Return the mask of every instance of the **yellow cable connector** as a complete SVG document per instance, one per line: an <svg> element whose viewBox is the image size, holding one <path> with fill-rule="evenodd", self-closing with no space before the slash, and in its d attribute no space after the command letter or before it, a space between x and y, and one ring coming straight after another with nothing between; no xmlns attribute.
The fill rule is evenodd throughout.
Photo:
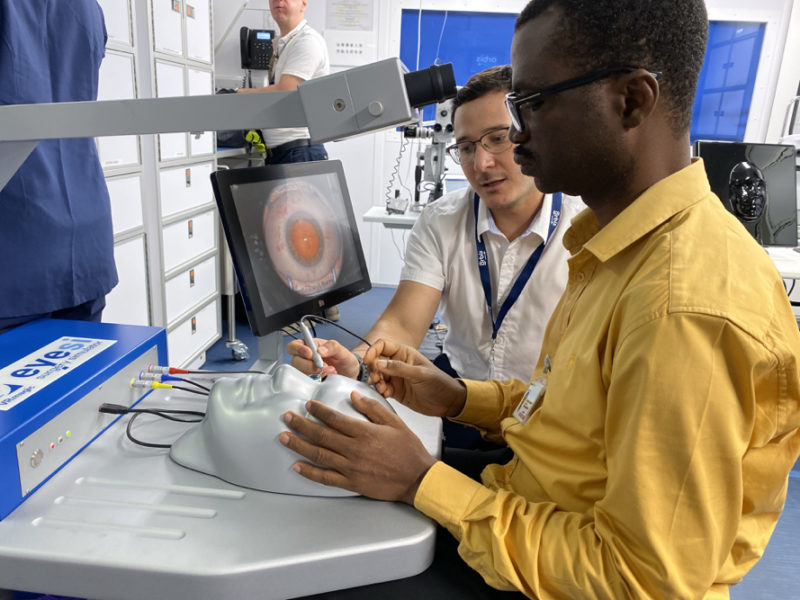
<svg viewBox="0 0 800 600"><path fill-rule="evenodd" d="M169 384L164 383L155 381L153 381L151 387L154 389L169 389L173 388L173 386Z"/></svg>

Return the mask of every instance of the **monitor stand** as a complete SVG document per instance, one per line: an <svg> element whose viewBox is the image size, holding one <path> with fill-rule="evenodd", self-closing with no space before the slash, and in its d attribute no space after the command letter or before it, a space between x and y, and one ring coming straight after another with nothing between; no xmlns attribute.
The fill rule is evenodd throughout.
<svg viewBox="0 0 800 600"><path fill-rule="evenodd" d="M250 370L262 372L269 375L283 360L283 346L284 338L282 331L279 330L263 336L257 336L258 344L258 358Z"/></svg>

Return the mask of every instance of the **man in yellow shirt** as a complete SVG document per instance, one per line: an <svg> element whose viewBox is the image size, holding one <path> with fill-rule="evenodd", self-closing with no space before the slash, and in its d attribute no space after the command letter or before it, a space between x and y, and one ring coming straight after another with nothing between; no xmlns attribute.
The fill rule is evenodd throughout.
<svg viewBox="0 0 800 600"><path fill-rule="evenodd" d="M563 238L570 255L568 285L549 323L532 382L456 381L437 372L414 349L379 341L365 354L379 390L426 414L444 415L478 427L488 439L503 439L516 455L508 464L487 466L479 483L428 455L401 422L373 403L355 396L352 403L373 421L361 424L311 402L309 408L321 425L291 413L284 419L294 432L281 434L281 442L327 470L300 460L294 467L303 476L382 499L404 501L438 521L458 539L458 554L494 588L520 591L531 598L728 598L730 589L760 558L782 510L789 472L800 451L800 335L780 277L767 255L710 190L702 162L689 158L689 126L693 96L705 46L707 19L703 0L652 1L628 0L532 0L519 16L512 46L513 90L507 98L516 159L544 193L556 191L582 196L589 209L577 216Z"/></svg>

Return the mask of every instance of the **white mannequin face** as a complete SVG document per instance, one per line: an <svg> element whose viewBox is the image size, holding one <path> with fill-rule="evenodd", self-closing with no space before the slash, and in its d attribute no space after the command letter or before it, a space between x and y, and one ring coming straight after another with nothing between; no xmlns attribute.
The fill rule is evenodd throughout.
<svg viewBox="0 0 800 600"><path fill-rule="evenodd" d="M290 469L299 457L278 442L278 435L287 428L280 417L289 410L312 419L305 409L305 402L313 399L349 416L365 420L364 416L350 405L350 392L354 390L379 401L391 410L391 406L373 389L360 382L338 375L331 375L322 382L314 381L289 365L280 365L273 375L247 375L242 377L218 380L212 387L204 420L177 440L170 449L170 457L178 464L216 477L239 486L272 492L316 496L345 496L354 494L348 491L315 483L305 479Z"/></svg>

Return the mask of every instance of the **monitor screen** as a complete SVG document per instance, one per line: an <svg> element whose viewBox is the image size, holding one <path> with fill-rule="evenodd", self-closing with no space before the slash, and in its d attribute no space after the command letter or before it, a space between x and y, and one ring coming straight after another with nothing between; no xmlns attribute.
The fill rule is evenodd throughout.
<svg viewBox="0 0 800 600"><path fill-rule="evenodd" d="M728 210L736 216L759 243L765 246L797 246L797 209L795 173L795 147L788 145L730 142L714 142L701 140L694 143L694 155L702 157L712 191L720 198Z"/></svg>
<svg viewBox="0 0 800 600"><path fill-rule="evenodd" d="M218 171L212 174L212 182L251 328L256 335L264 335L298 321L305 314L321 314L322 310L368 290L371 286L341 163L331 160Z"/></svg>

